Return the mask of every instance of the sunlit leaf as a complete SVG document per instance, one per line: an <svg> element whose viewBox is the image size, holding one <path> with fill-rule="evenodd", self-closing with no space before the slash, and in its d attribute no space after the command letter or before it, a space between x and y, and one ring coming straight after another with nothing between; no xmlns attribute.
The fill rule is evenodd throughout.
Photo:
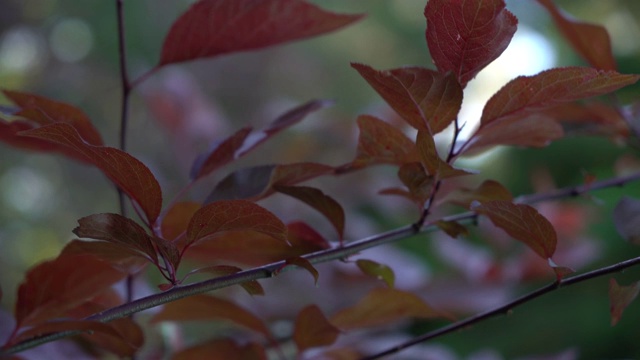
<svg viewBox="0 0 640 360"><path fill-rule="evenodd" d="M150 320L153 323L165 321L204 321L221 320L228 321L234 324L239 325L263 335L267 338L271 337L270 332L262 320L250 312L238 305L230 301L207 295L195 295L165 304L160 312L156 313Z"/></svg>
<svg viewBox="0 0 640 360"><path fill-rule="evenodd" d="M199 360L203 359L212 360L227 360L231 359L254 360L267 360L267 355L262 345L254 342L250 342L243 345L240 345L231 339L214 339L202 344L196 345L177 352L171 359L174 360Z"/></svg>
<svg viewBox="0 0 640 360"><path fill-rule="evenodd" d="M52 100L38 95L6 90L2 90L3 94L15 104L21 108L15 115L22 117L35 122L43 126L58 122L66 123L74 127L84 141L90 144L99 146L103 145L102 139L97 129L94 127L89 118L83 111L69 104L64 103Z"/></svg>
<svg viewBox="0 0 640 360"><path fill-rule="evenodd" d="M443 130L456 118L461 106L463 94L460 86L454 76L448 75L429 69L418 67L408 67L382 71L376 70L364 64L352 63L351 66L357 70L360 74L397 113L414 128L435 134Z"/></svg>
<svg viewBox="0 0 640 360"><path fill-rule="evenodd" d="M521 114L540 109L564 102L568 102L609 93L636 82L640 79L640 75L630 75L584 67L567 67L548 70L532 76L521 76L511 81L490 98L484 107L481 119L481 128L501 118L517 114Z"/></svg>
<svg viewBox="0 0 640 360"><path fill-rule="evenodd" d="M189 245L203 238L216 233L226 231L249 230L265 234L279 240L286 241L286 226L274 214L262 207L249 201L241 200L224 200L214 202L201 208L192 216L187 229L187 237Z"/></svg>
<svg viewBox="0 0 640 360"><path fill-rule="evenodd" d="M427 22L426 39L430 54L439 71L445 73L450 71L454 73L463 88L477 73L494 60L506 49L517 28L517 18L505 8L505 0L461 1L439 0L429 0L425 9L425 15Z"/></svg>
<svg viewBox="0 0 640 360"><path fill-rule="evenodd" d="M392 269L386 265L378 263L374 261L365 259L360 259L356 261L357 265L364 274L371 276L377 279L383 280L390 288L394 288L395 279L395 275Z"/></svg>
<svg viewBox="0 0 640 360"><path fill-rule="evenodd" d="M160 62L158 66L242 51L258 49L291 41L312 37L336 30L354 22L362 17L362 15L346 15L327 12L311 4L298 0L266 0L262 1L246 0L227 1L223 0L199 0L175 21L164 41Z"/></svg>
<svg viewBox="0 0 640 360"><path fill-rule="evenodd" d="M332 345L340 334L340 330L330 323L319 308L315 305L309 305L300 311L296 318L294 326L293 339L300 353L309 348Z"/></svg>
<svg viewBox="0 0 640 360"><path fill-rule="evenodd" d="M415 144L401 131L397 128L375 117L367 115L362 115L357 118L357 123L360 131L359 135L356 159L354 161L354 166L358 167L381 163L400 165L407 162L414 162L419 160Z"/></svg>
<svg viewBox="0 0 640 360"><path fill-rule="evenodd" d="M66 311L107 289L112 285L124 278L126 274L115 269L109 264L89 254L82 255L62 254L55 259L41 263L28 271L25 279L18 290L15 315L18 326L24 326L35 325L44 321L61 316Z"/></svg>
<svg viewBox="0 0 640 360"><path fill-rule="evenodd" d="M611 278L609 284L609 295L611 319L611 326L615 326L621 318L623 312L637 296L640 291L640 281L627 286L620 286L615 279Z"/></svg>
<svg viewBox="0 0 640 360"><path fill-rule="evenodd" d="M442 317L442 314L433 309L425 302L414 294L408 292L390 288L375 288L354 306L340 311L330 319L331 323L343 330L347 330L384 325L401 320L405 320L411 318L433 318Z"/></svg>
<svg viewBox="0 0 640 360"><path fill-rule="evenodd" d="M512 201L513 197L510 191L497 181L493 180L484 180L476 189L465 188L461 188L447 196L446 200L450 202L468 209L473 201L477 201L481 203L489 201L497 200Z"/></svg>
<svg viewBox="0 0 640 360"><path fill-rule="evenodd" d="M319 273L311 263L307 260L301 257L293 257L285 259L285 265L281 268L274 272L274 275L276 275L286 267L289 266L296 266L306 270L313 276L314 280L314 284L316 285L319 278Z"/></svg>
<svg viewBox="0 0 640 360"><path fill-rule="evenodd" d="M302 186L283 186L277 185L273 188L279 192L295 198L305 203L318 211L326 217L331 223L337 232L340 239L343 239L345 220L345 215L342 206L335 200L331 197L325 194L320 190L315 188Z"/></svg>
<svg viewBox="0 0 640 360"><path fill-rule="evenodd" d="M50 125L22 132L23 135L43 139L66 146L86 158L98 168L130 197L137 202L147 216L147 220L152 224L159 215L162 204L162 192L156 179L149 169L140 161L127 153L111 147L95 146L84 142L76 130L70 125L63 123L56 123Z"/></svg>
<svg viewBox="0 0 640 360"><path fill-rule="evenodd" d="M234 266L222 265L212 266L192 270L186 275L188 276L199 273L208 273L214 275L214 278L231 275L242 271L242 269ZM247 291L250 295L264 295L265 293L263 288L258 281L254 280L246 282L240 284L246 292Z"/></svg>
<svg viewBox="0 0 640 360"><path fill-rule="evenodd" d="M482 203L472 203L471 210L479 214L485 215L492 221L494 225L502 229L515 239L524 243L544 259L548 259L552 257L555 252L557 243L557 234L552 224L534 208L525 204L515 204L509 201L499 200L495 200Z"/></svg>
<svg viewBox="0 0 640 360"><path fill-rule="evenodd" d="M177 202L170 208L162 219L161 230L163 237L170 240L174 240L182 234L186 233L187 227L192 216L200 209L202 205L196 202L184 201L186 202Z"/></svg>
<svg viewBox="0 0 640 360"><path fill-rule="evenodd" d="M544 6L550 14L554 22L563 35L578 53L592 66L599 69L608 70L616 70L617 66L612 51L609 34L603 26L577 21L556 7L553 1L549 0L538 0L538 2Z"/></svg>
<svg viewBox="0 0 640 360"><path fill-rule="evenodd" d="M617 231L625 240L636 245L640 245L640 200L626 196L625 195L617 204L613 212L613 221Z"/></svg>
<svg viewBox="0 0 640 360"><path fill-rule="evenodd" d="M117 214L104 213L102 214L95 214L84 217L78 220L79 226L73 229L73 233L82 238L88 238L105 241L127 248L134 249L147 257L150 261L154 261L157 256L152 237L139 225L132 220Z"/></svg>

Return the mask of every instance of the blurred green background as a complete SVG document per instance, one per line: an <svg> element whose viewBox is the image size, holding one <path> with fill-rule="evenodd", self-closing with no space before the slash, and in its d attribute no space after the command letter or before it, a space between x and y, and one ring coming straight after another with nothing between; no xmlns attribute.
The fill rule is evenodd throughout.
<svg viewBox="0 0 640 360"><path fill-rule="evenodd" d="M167 67L142 84L133 94L127 149L150 166L162 184L166 203L186 182L191 160L211 142L243 126L265 124L289 108L313 98L335 98L335 107L312 115L301 124L286 132L234 167L257 164L315 161L336 165L352 160L357 140L356 115L369 113L398 124L391 111L348 64L357 61L382 69L411 65L432 66L424 38L424 0L315 0L324 8L348 13L367 12L368 18L344 30L314 39L270 49ZM2 0L0 15L0 88L32 92L79 106L89 114L109 145L117 144L120 98L114 0ZM0 284L4 293L2 308L12 309L15 290L29 266L55 256L69 239L78 218L96 212L118 212L116 192L98 171L55 156L23 152L0 144ZM639 304L632 304L617 327L609 327L606 278L556 292L517 309L512 315L487 322L437 341L461 358L510 358L553 353L575 348L581 359L640 358ZM599 138L570 138L543 149L502 149L487 156L462 161L463 165L481 170L481 177L500 180L516 195L535 190L533 176L550 177L557 186L582 184L586 173L601 179L614 175L614 163L623 155L635 152ZM531 74L554 66L585 65L558 34L546 13L534 1L506 1L521 23L509 53L469 85L461 118L470 123L478 118L484 101L504 83L519 74ZM381 188L396 185L394 169L377 168L343 178L320 179L313 182L340 200L347 210L347 238L356 239L414 220L413 208L407 204L375 194ZM163 39L172 21L189 6L190 1L125 0L128 62L133 79L156 64ZM557 1L563 9L580 19L604 25L610 32L621 73L640 73L640 2L633 0ZM640 186L636 184L595 193L593 199L570 200L579 207L587 207L590 215L585 234L596 247L582 271L638 255L638 249L623 242L610 221L611 210L622 195L640 196ZM418 255L434 269L451 270L422 238L404 241L400 247ZM276 198L265 203L286 220L296 218L298 208ZM224 175L224 171L194 189L189 196L199 199ZM640 268L615 276L622 285L640 279ZM619 92L624 102L638 101L638 85ZM315 213L305 212L326 237L332 236ZM412 329L419 332L435 325L418 323ZM515 294L545 282L513 288Z"/></svg>

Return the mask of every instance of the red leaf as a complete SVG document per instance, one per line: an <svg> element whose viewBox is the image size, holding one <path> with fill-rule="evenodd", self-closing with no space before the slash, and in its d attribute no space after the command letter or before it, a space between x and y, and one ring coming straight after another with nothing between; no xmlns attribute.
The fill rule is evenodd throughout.
<svg viewBox="0 0 640 360"><path fill-rule="evenodd" d="M291 245L292 248L300 249L301 250L308 249L308 252L312 252L318 250L327 249L331 247L327 240L323 238L320 234L304 222L297 221L287 224L288 234L288 241Z"/></svg>
<svg viewBox="0 0 640 360"><path fill-rule="evenodd" d="M76 239L67 244L62 251L62 254L75 255L89 254L108 263L120 271L132 274L137 273L149 263L148 259L137 251L130 247L117 244L100 241L83 241Z"/></svg>
<svg viewBox="0 0 640 360"><path fill-rule="evenodd" d="M619 286L615 279L611 278L609 284L609 295L611 319L611 326L615 326L621 318L623 312L637 296L640 291L640 281L627 286Z"/></svg>
<svg viewBox="0 0 640 360"><path fill-rule="evenodd" d="M393 164L400 165L407 162L412 162L419 161L415 143L407 137L404 133L395 127L375 117L367 115L362 115L357 118L357 123L360 131L356 158L352 165L357 168L373 164Z"/></svg>
<svg viewBox="0 0 640 360"><path fill-rule="evenodd" d="M636 82L640 79L640 75L630 75L584 67L566 67L548 70L532 76L521 76L509 82L495 94L485 105L481 119L481 128L499 119L516 114L525 114L534 110L539 110L557 104L591 97L609 93Z"/></svg>
<svg viewBox="0 0 640 360"><path fill-rule="evenodd" d="M3 94L22 109L15 115L20 116L35 122L43 126L58 122L66 123L75 128L84 141L90 144L100 146L104 144L99 133L92 123L88 116L81 110L69 104L59 102L36 95L7 90L3 90Z"/></svg>
<svg viewBox="0 0 640 360"><path fill-rule="evenodd" d="M244 200L224 200L214 202L201 208L192 216L187 229L187 235L188 243L191 244L213 234L224 231L245 230L249 230L262 233L279 240L286 241L286 234L287 230L282 221L269 211L254 203Z"/></svg>
<svg viewBox="0 0 640 360"><path fill-rule="evenodd" d="M432 58L439 71L445 73L450 71L454 73L463 88L482 69L498 57L507 47L517 28L517 18L505 8L504 0L462 1L440 0L430 0L425 9L425 16L427 21L426 40Z"/></svg>
<svg viewBox="0 0 640 360"><path fill-rule="evenodd" d="M196 345L180 351L173 356L171 360L199 360L203 359L212 360L227 360L231 359L254 360L267 360L267 356L264 348L259 343L250 342L243 345L239 345L233 339L214 339L202 344Z"/></svg>
<svg viewBox="0 0 640 360"><path fill-rule="evenodd" d="M213 274L214 278L231 275L242 271L242 269L234 266L222 265L217 265L198 269L195 269L189 272L185 277L185 279L189 276L199 273L206 273ZM249 281L239 284L251 295L264 295L265 293L263 288L258 281L254 280L253 281Z"/></svg>
<svg viewBox="0 0 640 360"><path fill-rule="evenodd" d="M592 66L599 69L608 70L617 70L616 62L613 56L609 35L606 29L602 26L582 22L574 20L557 8L552 0L538 0L539 3L547 9L556 25L575 50Z"/></svg>
<svg viewBox="0 0 640 360"><path fill-rule="evenodd" d="M42 263L29 270L24 281L18 289L18 298L16 304L16 315L17 327L35 325L44 321L55 318L108 288L125 277L125 273L116 270L107 263L102 261L91 255L70 255L62 254L55 259Z"/></svg>
<svg viewBox="0 0 640 360"><path fill-rule="evenodd" d="M332 101L320 100L310 101L291 110L280 116L265 128L259 131L252 132L251 128L247 127L240 130L231 136L221 142L215 142L209 151L199 156L194 163L191 173L191 178L194 179L204 176L229 163L243 156L268 139L285 129L301 121L304 117L310 113L331 105Z"/></svg>
<svg viewBox="0 0 640 360"><path fill-rule="evenodd" d="M169 209L164 217L163 216L161 227L162 236L167 239L174 240L179 236L186 233L188 224L192 217L202 206L200 203L187 201L185 202L180 202L176 203Z"/></svg>
<svg viewBox="0 0 640 360"><path fill-rule="evenodd" d="M293 257L285 260L285 264L279 269L274 272L274 276L281 272L285 267L293 265L302 268L306 270L314 277L314 283L317 287L317 282L319 278L319 274L318 272L309 261L301 257Z"/></svg>
<svg viewBox="0 0 640 360"><path fill-rule="evenodd" d="M445 129L457 116L461 106L463 94L462 90L455 77L420 67L409 67L382 71L378 71L364 64L352 63L351 66L357 70L360 74L405 121L418 130L427 130L431 133L435 134Z"/></svg>
<svg viewBox="0 0 640 360"><path fill-rule="evenodd" d="M111 147L94 146L84 142L77 132L72 126L62 123L57 123L47 126L22 132L22 135L43 139L69 147L79 155L86 158L97 167L132 199L136 201L145 213L150 224L154 223L160 212L162 204L162 193L159 185L153 174L142 162L125 152Z"/></svg>
<svg viewBox="0 0 640 360"><path fill-rule="evenodd" d="M534 208L528 205L522 204L515 204L509 201L499 200L495 200L482 203L476 203L471 205L471 210L479 214L485 215L490 218L494 225L502 229L512 237L524 243L544 259L548 259L552 257L556 249L557 241L557 236L552 224Z"/></svg>
<svg viewBox="0 0 640 360"><path fill-rule="evenodd" d="M150 321L154 323L165 321L200 321L223 320L231 322L261 334L267 338L271 338L271 334L262 320L250 312L230 301L207 295L196 295L174 301L164 305L161 311L155 314Z"/></svg>
<svg viewBox="0 0 640 360"><path fill-rule="evenodd" d="M345 218L344 210L340 204L331 197L325 194L320 190L311 187L299 186L283 186L277 185L273 188L279 192L295 198L303 202L312 207L324 215L331 223L337 232L341 241L343 239Z"/></svg>
<svg viewBox="0 0 640 360"><path fill-rule="evenodd" d="M362 272L367 275L383 281L391 288L395 287L394 286L395 280L395 275L392 269L386 265L378 263L374 261L365 259L360 259L356 261L357 265Z"/></svg>
<svg viewBox="0 0 640 360"><path fill-rule="evenodd" d="M435 177L427 174L422 164L418 162L408 163L401 166L398 171L398 177L407 188L409 191L410 198L421 208L422 208L431 195L435 181Z"/></svg>
<svg viewBox="0 0 640 360"><path fill-rule="evenodd" d="M362 15L347 15L331 13L299 0L271 0L267 1L243 0L199 0L175 21L164 41L161 58L158 66L230 53L257 49L311 37L334 31L362 18Z"/></svg>
<svg viewBox="0 0 640 360"><path fill-rule="evenodd" d="M330 323L319 308L315 305L309 305L299 312L295 320L293 338L300 353L305 350L313 347L326 346L333 344L340 334L340 330Z"/></svg>
<svg viewBox="0 0 640 360"><path fill-rule="evenodd" d="M383 325L410 318L433 318L440 317L443 315L433 309L419 297L411 293L391 288L376 288L370 292L367 296L358 302L355 306L341 310L330 319L331 323L343 330L348 330Z"/></svg>
<svg viewBox="0 0 640 360"><path fill-rule="evenodd" d="M450 202L468 209L473 201L477 201L481 203L496 200L512 201L513 197L510 191L497 181L493 180L485 180L476 189L461 188L457 191L450 194L446 200Z"/></svg>
<svg viewBox="0 0 640 360"><path fill-rule="evenodd" d="M81 218L78 221L79 226L74 229L73 233L82 238L88 238L105 241L118 245L126 250L131 249L139 253L151 262L155 262L157 256L152 237L140 226L132 220L117 214L103 213L105 214L96 214Z"/></svg>
<svg viewBox="0 0 640 360"><path fill-rule="evenodd" d="M242 169L236 171L220 181L204 202L209 203L220 200L235 199L243 199L255 201L268 196L274 193L273 185L277 185L290 186L331 172L335 169L329 166L315 163L304 162L284 165L265 165Z"/></svg>

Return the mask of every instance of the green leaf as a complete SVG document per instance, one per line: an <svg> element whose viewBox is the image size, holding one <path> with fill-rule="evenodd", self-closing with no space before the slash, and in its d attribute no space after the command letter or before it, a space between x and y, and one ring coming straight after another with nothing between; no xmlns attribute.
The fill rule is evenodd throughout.
<svg viewBox="0 0 640 360"><path fill-rule="evenodd" d="M395 279L395 275L392 269L386 265L381 264L371 260L361 259L356 261L357 265L364 274L368 275L377 279L383 280L390 288L394 288Z"/></svg>

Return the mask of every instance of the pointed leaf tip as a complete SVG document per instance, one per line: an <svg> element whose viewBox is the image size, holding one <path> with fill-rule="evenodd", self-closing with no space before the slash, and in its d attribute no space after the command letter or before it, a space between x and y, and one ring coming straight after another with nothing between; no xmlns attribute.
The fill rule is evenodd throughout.
<svg viewBox="0 0 640 360"><path fill-rule="evenodd" d="M295 321L293 338L300 353L309 348L321 346L327 346L333 344L339 335L340 330L330 323L319 308L315 305L309 305L300 311Z"/></svg>
<svg viewBox="0 0 640 360"><path fill-rule="evenodd" d="M611 278L609 284L609 295L611 319L611 326L615 326L621 318L623 312L637 296L640 291L640 281L627 286L620 286L615 279Z"/></svg>

